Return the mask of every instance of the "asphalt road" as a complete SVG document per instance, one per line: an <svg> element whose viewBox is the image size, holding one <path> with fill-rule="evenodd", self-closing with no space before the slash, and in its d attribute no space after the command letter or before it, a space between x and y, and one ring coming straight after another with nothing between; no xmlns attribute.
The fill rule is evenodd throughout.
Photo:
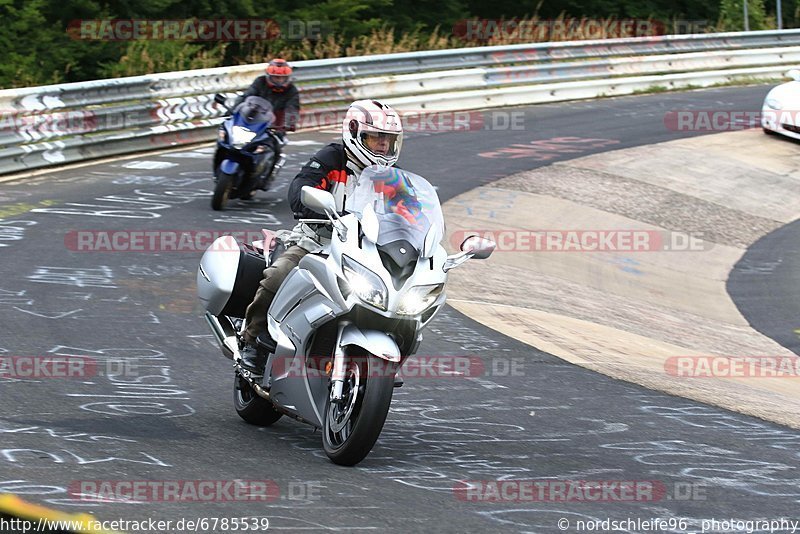
<svg viewBox="0 0 800 534"><path fill-rule="evenodd" d="M439 316L426 336L419 354L480 356L488 372L475 378L411 376L395 395L388 421L372 453L356 468L335 467L323 454L320 433L286 418L265 430L241 422L232 409L232 370L210 339L195 294L194 277L200 252L77 252L75 232L91 230L194 230L251 231L260 227L276 229L293 223L285 200L287 183L307 157L335 136L332 132L295 134L290 161L275 190L221 213L210 210L210 147L88 166L0 186L0 239L3 273L0 283L1 357L84 356L99 363L95 375L72 378L0 378L0 492L15 492L35 502L71 511L88 511L105 520L167 520L252 517L269 518L271 530L299 531L488 532L578 532L579 520L632 520L616 532L699 532L705 520L794 518L800 498L800 432L600 376L493 332L449 309ZM442 200L512 173L596 152L670 140L689 133L668 130L663 115L673 110L759 110L767 86L651 95L481 113L485 130L409 134L405 142L401 164L437 184ZM83 501L80 494L118 482L199 481L262 481L275 491L269 501L228 500L177 503L162 499ZM498 480L544 481L553 492L541 499L491 501ZM610 492L598 500L576 494L561 498L556 489L582 479L613 486L614 481L632 481L639 493ZM464 481L484 481L481 491L468 494L454 490ZM771 308L770 320L790 321L788 306ZM635 523L654 518L666 520L660 529ZM797 256L798 240L777 241ZM209 522L200 532L233 532ZM491 128L511 119L525 128ZM559 519L570 521L565 531L558 528Z"/></svg>
<svg viewBox="0 0 800 534"><path fill-rule="evenodd" d="M796 221L780 228L763 237L753 244L735 266L728 280L727 289L740 311L755 329L768 336L800 356L800 221ZM777 139L776 142L794 143L790 140Z"/></svg>

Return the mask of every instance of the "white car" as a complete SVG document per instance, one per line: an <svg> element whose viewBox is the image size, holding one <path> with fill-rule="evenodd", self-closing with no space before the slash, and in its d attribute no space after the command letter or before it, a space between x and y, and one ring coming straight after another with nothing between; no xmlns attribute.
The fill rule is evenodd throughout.
<svg viewBox="0 0 800 534"><path fill-rule="evenodd" d="M766 97L762 107L761 119L762 127L765 133L770 134L776 133L800 140L800 119L798 115L800 111L800 70L794 68L786 73L786 77L791 78L792 81L777 86L770 90Z"/></svg>

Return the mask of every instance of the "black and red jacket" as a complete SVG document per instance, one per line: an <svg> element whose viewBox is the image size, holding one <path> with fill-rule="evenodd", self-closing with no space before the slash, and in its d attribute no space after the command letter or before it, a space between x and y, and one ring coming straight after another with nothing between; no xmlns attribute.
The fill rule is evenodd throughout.
<svg viewBox="0 0 800 534"><path fill-rule="evenodd" d="M355 176L355 171L347 166L348 160L343 144L337 143L331 143L319 150L302 168L291 183L289 189L288 198L292 211L298 213L304 218L319 218L319 214L307 208L302 204L300 194L303 186L309 186L333 192L337 183L342 189L347 182L348 178Z"/></svg>

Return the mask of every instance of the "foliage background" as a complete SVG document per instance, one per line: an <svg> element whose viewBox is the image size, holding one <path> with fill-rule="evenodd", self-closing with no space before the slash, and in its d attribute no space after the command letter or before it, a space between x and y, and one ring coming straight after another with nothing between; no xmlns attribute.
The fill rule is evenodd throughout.
<svg viewBox="0 0 800 534"><path fill-rule="evenodd" d="M532 3L516 0L211 0L0 0L0 89L199 68L264 62L268 57L282 56L290 60L358 55L503 43L503 39L463 40L453 34L454 25L466 19L502 19L523 18L527 20L585 18L612 19L651 19L668 23L680 20L701 21L704 31L734 31L743 29L742 0L540 0ZM233 19L256 18L276 20L283 29L288 20L319 21L325 31L322 38L305 40L279 38L258 42L121 41L83 40L72 38L66 30L70 21L93 19L141 19ZM775 28L775 5L761 0L748 0L750 30ZM784 27L794 27L798 18L798 0L782 0Z"/></svg>

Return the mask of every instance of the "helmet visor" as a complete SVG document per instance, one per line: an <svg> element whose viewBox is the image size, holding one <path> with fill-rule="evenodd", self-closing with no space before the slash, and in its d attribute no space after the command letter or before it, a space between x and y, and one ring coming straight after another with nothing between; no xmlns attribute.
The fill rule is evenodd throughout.
<svg viewBox="0 0 800 534"><path fill-rule="evenodd" d="M269 74L269 80L272 85L280 87L283 87L287 85L289 80L289 75L275 75Z"/></svg>
<svg viewBox="0 0 800 534"><path fill-rule="evenodd" d="M376 156L391 158L395 158L399 155L402 142L402 134L382 132L367 131L361 134L361 141L363 146L372 154Z"/></svg>

